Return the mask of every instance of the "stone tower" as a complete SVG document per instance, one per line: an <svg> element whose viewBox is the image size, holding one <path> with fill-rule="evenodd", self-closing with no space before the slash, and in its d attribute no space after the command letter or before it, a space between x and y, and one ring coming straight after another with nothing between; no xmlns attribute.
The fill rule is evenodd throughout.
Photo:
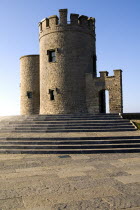
<svg viewBox="0 0 140 210"><path fill-rule="evenodd" d="M30 55L21 57L21 114L27 115L32 114L58 114L81 113L98 113L105 112L105 90L109 91L110 97L109 101L111 113L117 113L122 112L123 108L122 103L122 70L114 70L114 76L110 77L107 72L100 72L100 77L97 77L96 70L96 46L95 23L95 19L83 15L73 14L70 15L70 22L67 21L67 9L59 9L59 17L55 15L44 19L39 24L40 57L39 55Z"/></svg>
<svg viewBox="0 0 140 210"><path fill-rule="evenodd" d="M40 104L40 98L39 83L40 85L39 78L39 55L28 55L20 58L20 110L21 114L25 115L38 114L39 114Z"/></svg>
<svg viewBox="0 0 140 210"><path fill-rule="evenodd" d="M39 35L40 43L40 114L57 114L70 113L87 112L86 99L86 73L93 73L93 59L96 55L95 48L95 40L94 19L86 16L80 16L77 14L71 14L70 19L70 23L68 23L67 18L67 9L59 9L60 17L59 19L57 16L51 16L45 19L40 22L40 37Z"/></svg>

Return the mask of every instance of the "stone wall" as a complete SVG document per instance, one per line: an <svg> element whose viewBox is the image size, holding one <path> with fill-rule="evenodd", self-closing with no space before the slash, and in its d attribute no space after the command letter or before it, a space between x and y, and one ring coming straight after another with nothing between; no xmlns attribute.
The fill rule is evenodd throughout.
<svg viewBox="0 0 140 210"><path fill-rule="evenodd" d="M123 112L122 93L122 70L114 70L114 76L108 76L108 72L106 71L100 72L100 77L93 78L92 75L93 74L87 74L86 79L86 89L88 113L100 113L100 106L104 104L100 104L100 94L102 90L108 90L109 92L109 101L110 113L121 113Z"/></svg>
<svg viewBox="0 0 140 210"><path fill-rule="evenodd" d="M123 113L122 116L124 119L135 120L140 120L140 113Z"/></svg>
<svg viewBox="0 0 140 210"><path fill-rule="evenodd" d="M28 55L20 58L20 111L21 115L28 115L35 114L39 114L40 102L39 80L39 55Z"/></svg>

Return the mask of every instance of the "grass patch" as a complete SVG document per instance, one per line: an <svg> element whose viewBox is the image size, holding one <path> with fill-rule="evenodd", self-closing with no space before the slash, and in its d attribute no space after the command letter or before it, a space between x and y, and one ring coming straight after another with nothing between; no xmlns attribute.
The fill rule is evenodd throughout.
<svg viewBox="0 0 140 210"><path fill-rule="evenodd" d="M140 130L140 123L136 122L133 123L136 125L139 130Z"/></svg>

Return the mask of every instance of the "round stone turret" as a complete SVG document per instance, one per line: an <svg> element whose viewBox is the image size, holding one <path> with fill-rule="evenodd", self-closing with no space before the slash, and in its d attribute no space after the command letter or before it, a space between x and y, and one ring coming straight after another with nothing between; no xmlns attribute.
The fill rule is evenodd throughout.
<svg viewBox="0 0 140 210"><path fill-rule="evenodd" d="M78 113L80 112L87 113L86 98L86 73L92 73L94 78L96 75L96 60L95 37L95 18L89 18L86 16L80 16L80 18L78 14L70 14L70 22L67 22L67 9L59 10L60 15L59 19L56 15L43 19L39 24L40 34L39 32L40 46L40 114L57 114Z"/></svg>
<svg viewBox="0 0 140 210"><path fill-rule="evenodd" d="M40 100L39 81L39 55L29 55L25 56L22 56L20 59L20 111L21 115L28 115L35 114L39 114L40 104Z"/></svg>

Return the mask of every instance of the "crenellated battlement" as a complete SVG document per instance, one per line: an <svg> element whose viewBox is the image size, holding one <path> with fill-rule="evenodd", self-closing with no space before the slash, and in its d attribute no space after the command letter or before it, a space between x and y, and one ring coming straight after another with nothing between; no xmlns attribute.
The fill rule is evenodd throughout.
<svg viewBox="0 0 140 210"><path fill-rule="evenodd" d="M51 16L47 18L45 18L41 21L39 23L39 32L41 33L46 30L51 28L54 29L56 27L69 27L76 26L84 29L85 30L89 30L93 32L95 29L95 18L89 17L88 17L84 15L79 16L79 14L73 14L75 13L70 14L70 20L68 23L67 13L68 15L68 10L66 9L60 9L59 12L59 17L56 15Z"/></svg>
<svg viewBox="0 0 140 210"><path fill-rule="evenodd" d="M108 71L100 71L99 74L100 72L100 77L97 77L97 79L104 78L110 78L117 77L121 77L122 73L122 70L120 69L115 69L117 70L112 70L114 71L114 75L112 76L108 76L109 72L108 74Z"/></svg>

